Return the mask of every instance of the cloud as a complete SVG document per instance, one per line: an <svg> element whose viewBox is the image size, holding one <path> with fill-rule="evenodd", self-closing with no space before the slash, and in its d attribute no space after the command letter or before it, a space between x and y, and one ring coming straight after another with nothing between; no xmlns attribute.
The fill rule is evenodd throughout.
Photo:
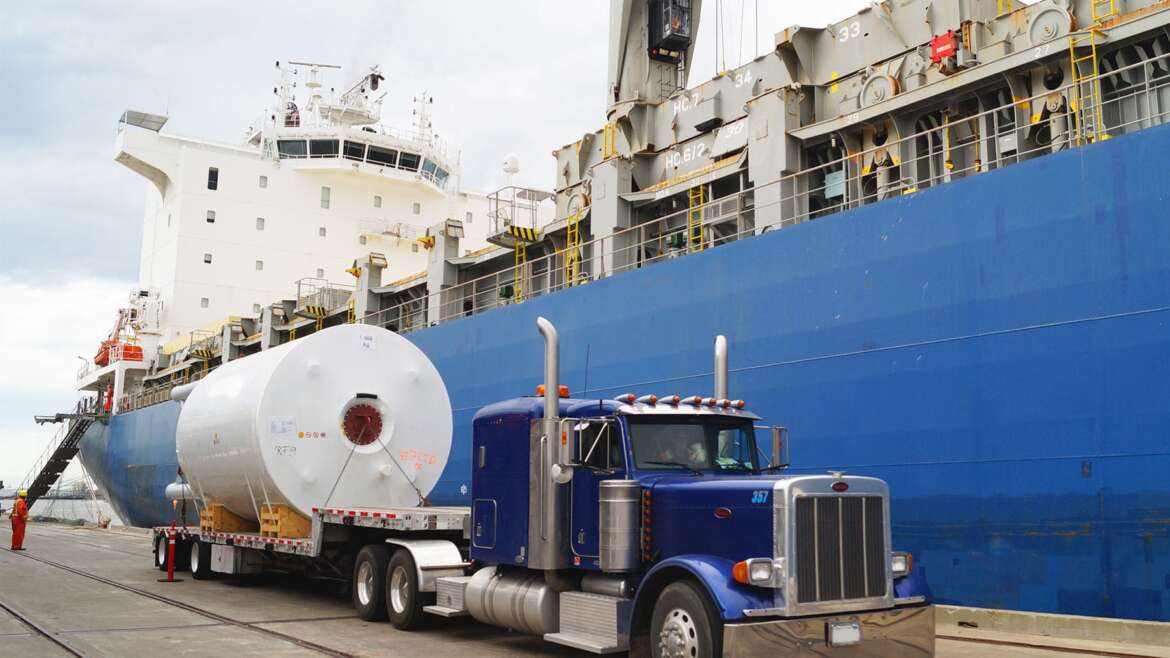
<svg viewBox="0 0 1170 658"><path fill-rule="evenodd" d="M74 274L65 275L62 285L46 285L0 275L0 298L5 299L7 308L20 313L6 313L0 321L0 476L7 484L18 482L59 429L54 425L36 426L31 417L36 414L49 414L70 409L78 397L75 389L76 375L81 362L76 356L91 358L113 324L116 309L125 303L132 285L130 281L96 278Z"/></svg>

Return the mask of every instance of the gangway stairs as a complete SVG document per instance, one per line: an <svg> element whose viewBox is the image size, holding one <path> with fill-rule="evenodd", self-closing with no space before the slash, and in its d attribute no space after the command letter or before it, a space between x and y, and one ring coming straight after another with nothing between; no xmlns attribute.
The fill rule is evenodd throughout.
<svg viewBox="0 0 1170 658"><path fill-rule="evenodd" d="M36 416L35 421L39 424L69 422L64 431L58 434L59 440L51 443L31 471L23 486L28 492L28 503L30 507L39 498L45 495L57 481L79 451L81 438L96 419L96 415L79 404L74 413L58 414L51 416Z"/></svg>

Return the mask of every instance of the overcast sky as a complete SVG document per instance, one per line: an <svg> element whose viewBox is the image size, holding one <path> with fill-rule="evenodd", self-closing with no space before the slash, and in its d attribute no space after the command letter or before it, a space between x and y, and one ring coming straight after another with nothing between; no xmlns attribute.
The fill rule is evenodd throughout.
<svg viewBox="0 0 1170 658"><path fill-rule="evenodd" d="M0 478L10 487L21 480L53 434L53 427L36 428L31 415L65 410L77 398L73 386L80 356L92 357L136 278L144 199L154 188L112 160L116 123L122 111L129 108L170 116L164 132L235 143L270 101L276 59L341 64L345 81L378 63L386 76L384 124L409 126L412 97L426 89L433 97L434 130L462 151L463 187L487 192L501 185L503 155L516 152L521 162L520 184L549 189L555 177L552 150L600 127L604 120L608 18L608 0L438 0L318 3L264 2L136 2L92 0L72 2L4 2L0 8L0 185L0 301ZM867 6L866 0L758 0L759 29L755 29L756 0L721 0L727 16L721 58L731 67L771 48L775 32L792 25L824 26ZM715 0L705 1L690 85L715 74Z"/></svg>

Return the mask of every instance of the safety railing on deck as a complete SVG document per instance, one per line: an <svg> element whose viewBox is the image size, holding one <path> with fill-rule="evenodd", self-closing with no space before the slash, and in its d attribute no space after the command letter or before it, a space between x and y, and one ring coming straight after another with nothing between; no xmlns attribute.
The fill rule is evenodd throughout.
<svg viewBox="0 0 1170 658"><path fill-rule="evenodd" d="M1170 83L1170 53L1142 60L1035 96L963 116L955 120L719 198L709 200L697 207L701 211L705 246L716 246L989 171L1042 155L1070 149L1111 136L1162 124L1170 113L1156 104ZM697 208L686 208L580 245L579 280L566 283L561 274L567 254L564 249L364 316L363 322L407 332L541 296L574 285L693 253L695 245L687 239L687 215ZM1033 100L1048 98L1062 92L1068 100L1063 112L1066 133L1054 134L1061 124L1053 120L1049 139L1028 148L1022 137L1037 126L1020 122L1017 107L1030 107ZM918 156L898 161L895 174L885 181L862 165L881 154L911 152L912 141L920 139ZM983 127L970 136L956 138L952 133L962 123L975 121ZM1073 112L1094 112L1103 117L1103 125L1075 120ZM1016 148L987 150L987 144L1001 145L1016 139ZM518 268L526 283L521 296L515 289ZM1089 85L1108 87L1104 92L1091 89ZM995 117L1010 112L1003 124ZM1092 106L1095 98L1102 99L1100 108ZM758 197L772 199L757 206Z"/></svg>

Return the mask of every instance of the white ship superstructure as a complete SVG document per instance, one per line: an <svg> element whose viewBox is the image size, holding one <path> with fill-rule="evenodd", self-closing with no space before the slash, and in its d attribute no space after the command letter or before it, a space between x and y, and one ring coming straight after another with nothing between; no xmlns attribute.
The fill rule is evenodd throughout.
<svg viewBox="0 0 1170 658"><path fill-rule="evenodd" d="M383 77L375 66L344 93L326 90L322 75L336 66L304 63L279 64L273 104L261 119L249 129L242 144L225 144L161 133L167 118L128 110L119 123L116 160L154 183L146 203L139 283L141 290L156 292L163 303L158 328L162 344L187 343L191 332L233 317L259 316L267 303L294 295L290 282L306 279L341 282L352 278L344 272L358 255L376 252L385 255L387 282L427 268L426 230L440 224L462 233L462 245L468 252L486 245L487 201L484 195L459 190L459 158L432 132L428 108L432 99L425 94L416 98L414 126L405 131L380 126Z"/></svg>

